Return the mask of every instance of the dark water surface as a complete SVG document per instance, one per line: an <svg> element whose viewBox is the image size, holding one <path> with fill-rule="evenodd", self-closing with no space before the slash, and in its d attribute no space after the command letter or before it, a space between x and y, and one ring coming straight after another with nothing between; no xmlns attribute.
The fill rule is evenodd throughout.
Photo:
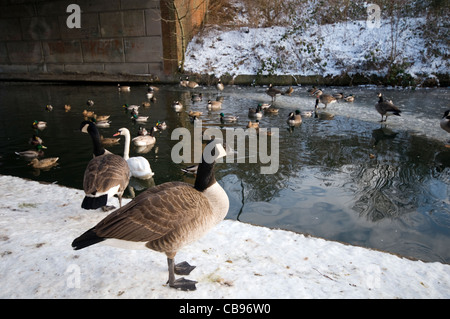
<svg viewBox="0 0 450 319"><path fill-rule="evenodd" d="M230 209L227 218L259 225L290 230L361 246L374 248L428 261L450 262L450 149L444 145L450 136L438 126L444 110L450 107L450 89L390 90L375 87L325 88L326 93L346 92L357 95L354 103L338 103L328 106L327 111L334 115L334 119L304 118L301 126L289 130L285 120L290 112L297 109L305 111L314 109L314 98L308 96L306 87L296 87L293 96L280 96L274 104L281 109L278 115L264 116L260 121L262 127L279 129L279 166L276 174L260 174L260 168L269 164L251 163L247 157L244 163L217 163L216 176L229 195ZM125 103L141 105L146 99L146 85L134 85L129 93L119 93L115 85L80 85L13 83L1 83L0 88L0 174L17 176L81 189L84 170L88 161L92 158L92 144L89 136L79 132L83 109L94 110L98 115L110 114L111 127L99 129L102 135L109 138L121 127L128 127L132 135L136 135L139 125L133 122L121 106ZM175 164L171 158L171 149L180 141L171 139L171 132L177 127L185 127L192 131L193 125L186 114L190 110L202 111L203 126L223 129L246 128L248 108L270 100L263 87L229 87L221 94L224 98L222 111L207 112L207 99L216 99L217 93L213 87L195 89L203 94L203 102L191 102L192 92L178 86L161 86L149 108L140 107L140 115L150 116L150 122L144 125L148 129L159 120L167 122L169 129L156 134L157 144L145 154L139 154L132 146L130 156L142 155L148 159L156 176L146 184L133 179L130 183L136 192L153 185L175 180L193 182L193 178L185 175L179 169L187 164ZM36 171L14 152L33 148L27 142L34 133L40 136L47 148L44 157L59 156L59 165L47 171ZM403 110L402 117L390 117L385 125L379 124L380 116L375 110L376 94L380 90ZM219 112L240 116L236 124L220 125ZM41 131L36 131L30 126L34 120L47 121L49 126ZM180 114L175 113L170 106L174 100L180 100L185 106ZM120 144L107 149L117 154L123 154L123 136ZM71 104L72 110L65 112L63 104ZM95 104L91 108L85 104L91 98ZM45 111L47 103L55 108L50 112ZM249 155L249 151L235 155L242 158Z"/></svg>

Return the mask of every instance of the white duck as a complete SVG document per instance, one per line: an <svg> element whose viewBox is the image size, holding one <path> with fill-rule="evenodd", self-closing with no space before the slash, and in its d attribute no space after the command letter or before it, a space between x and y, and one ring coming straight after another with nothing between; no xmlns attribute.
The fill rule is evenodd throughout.
<svg viewBox="0 0 450 319"><path fill-rule="evenodd" d="M151 178L154 174L147 159L141 156L133 157L129 158L130 140L130 131L126 128L121 128L113 135L116 136L121 135L125 136L124 154L123 157L127 162L132 176L139 179L147 179Z"/></svg>

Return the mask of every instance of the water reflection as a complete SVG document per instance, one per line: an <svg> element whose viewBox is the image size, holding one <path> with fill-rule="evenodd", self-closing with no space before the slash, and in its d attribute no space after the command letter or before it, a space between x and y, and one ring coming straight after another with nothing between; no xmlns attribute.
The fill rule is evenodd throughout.
<svg viewBox="0 0 450 319"><path fill-rule="evenodd" d="M301 125L291 128L285 123L289 113L296 110L307 111L314 110L314 98L310 97L303 88L299 88L289 97L281 97L276 100L277 113L260 118L260 126L266 128L279 128L279 170L274 174L260 174L262 163L250 161L248 147L235 156L246 159L244 163L217 163L216 177L230 197L230 209L227 217L255 224L286 229L359 245L381 249L423 259L450 262L450 252L447 247L450 236L450 149L445 147L443 142L449 138L440 131L438 122L442 113L440 107L450 100L448 90L388 91L386 95L398 102L404 110L402 117L383 125L378 122L379 116L373 107L379 88L351 88L357 99L352 103L336 103L310 117L304 116ZM147 188L167 181L178 180L193 183L195 177L182 173L181 168L193 163L174 164L170 156L172 148L180 141L170 139L173 130L182 126L192 131L194 126L189 117L189 111L203 112L200 116L203 126L221 129L224 136L227 129L244 128L248 122L248 109L268 100L263 87L227 88L221 94L223 104L221 111L207 111L207 100L218 98L215 88L204 88L194 91L176 86L161 86L151 101L147 101L147 85L137 85L128 92L118 92L116 85L75 86L50 84L42 85L16 83L0 85L0 122L2 126L0 133L0 173L56 183L81 189L85 165L92 157L92 146L89 137L78 132L84 109L110 115L111 126L99 129L105 138L111 137L120 127L127 127L133 136L137 135L140 126L150 129L159 121L166 121L168 129L156 133L156 144L148 148L131 147L130 156L138 154L148 159L156 175L149 181L132 180L125 196L132 197ZM13 152L30 148L28 141L34 133L43 139L46 146L45 157L60 157L59 166L35 175L25 160ZM136 123L130 119L130 112L123 108L122 104L141 105L138 115L149 116L149 123ZM238 116L236 123L221 124L219 115L221 113ZM34 120L48 121L46 129L35 131L30 127ZM108 146L109 151L123 155L123 138L118 144ZM174 112L171 106L176 99L184 105L180 112ZM192 101L192 94L202 92L202 101ZM53 104L53 112L44 111L47 104ZM87 99L93 99L94 105L86 106ZM64 106L68 104L72 106L67 112ZM343 91L329 87L329 91Z"/></svg>

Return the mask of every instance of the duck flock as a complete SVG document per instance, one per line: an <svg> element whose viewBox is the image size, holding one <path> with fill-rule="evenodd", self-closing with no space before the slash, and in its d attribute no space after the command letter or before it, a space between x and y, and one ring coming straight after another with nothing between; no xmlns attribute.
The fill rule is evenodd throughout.
<svg viewBox="0 0 450 319"><path fill-rule="evenodd" d="M214 173L214 164L204 160L194 168L186 168L185 172L194 172L196 176L194 185L182 182L168 182L149 188L122 206L122 197L131 177L149 179L154 175L148 160L141 156L129 157L130 144L145 147L156 143L154 132L165 129L167 124L160 122L148 132L143 128L137 137L131 138L130 131L124 127L117 130L113 137L105 138L100 135L98 128L110 127L109 115L98 115L88 109L94 105L93 100L87 100L87 109L83 111L84 118L80 126L81 132L89 134L93 144L93 158L87 163L83 179L84 199L80 204L83 209L95 210L100 208L105 211L114 210L97 224L83 233L73 241L72 247L77 250L102 242L120 247L133 248L145 248L165 253L168 264L168 283L169 287L185 290L196 290L195 281L183 277L176 279L175 275L187 276L195 267L186 262L175 264L175 256L182 247L200 238L226 217L230 203L227 194L217 182ZM296 126L302 124L302 117L318 116L324 112L318 112L320 104L324 105L322 110L339 100L351 103L356 98L352 95L336 94L327 94L314 86L307 92L316 98L314 111L307 112L298 110L290 113L286 121L289 126ZM35 131L29 142L35 149L16 153L30 159L30 165L37 169L47 169L57 164L58 157L38 159L43 156L44 142L39 136L39 131L45 129L47 123L40 121L33 121L32 126ZM259 119L265 114L278 114L278 109L273 105L277 97L283 95L290 96L294 91L292 86L285 91L279 90L270 85L266 91L273 103L260 103L254 108L250 108L248 112L249 121L247 127L259 128ZM375 108L381 116L381 122L386 122L388 116L394 115L401 116L401 110L391 101L385 100L380 92ZM216 159L227 155L221 141L214 140L208 142L209 150ZM124 108L131 113L131 119L139 123L146 123L149 117L139 116L139 106L124 104ZM125 136L124 155L120 156L108 151L105 146L119 143L118 136ZM223 102L220 98L215 101L207 100L206 111L221 111ZM450 110L447 110L441 121L441 128L450 133ZM220 123L233 123L237 121L237 117L220 112ZM180 81L180 85L190 90L200 86L187 78ZM202 116L204 112L190 111L188 115L193 123ZM154 101L157 88L148 86L147 98ZM108 202L114 195L119 198L119 208L108 206ZM173 101L172 107L175 112L181 112L183 108L181 101ZM201 93L192 93L192 101L202 101L203 97ZM219 79L216 85L217 92L222 92L225 88ZM132 89L128 86L117 85L120 92L127 92ZM53 107L48 104L44 110L51 112ZM64 105L65 112L71 111L70 105Z"/></svg>

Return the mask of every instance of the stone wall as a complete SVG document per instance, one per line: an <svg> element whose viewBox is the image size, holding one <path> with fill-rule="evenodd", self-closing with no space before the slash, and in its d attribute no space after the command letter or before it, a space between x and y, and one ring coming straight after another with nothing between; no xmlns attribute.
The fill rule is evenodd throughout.
<svg viewBox="0 0 450 319"><path fill-rule="evenodd" d="M33 0L0 0L0 79L84 80L103 81L142 81L169 80L177 69L177 64L172 61L179 58L180 50L177 40L180 36L177 31L177 21L170 22L172 12L160 10L175 0L51 0L44 1ZM196 12L195 23L185 24L189 31L200 24L207 10L200 13ZM77 11L67 9L72 3L79 6L79 27L73 23L77 21ZM200 0L188 0L181 2L195 3Z"/></svg>

